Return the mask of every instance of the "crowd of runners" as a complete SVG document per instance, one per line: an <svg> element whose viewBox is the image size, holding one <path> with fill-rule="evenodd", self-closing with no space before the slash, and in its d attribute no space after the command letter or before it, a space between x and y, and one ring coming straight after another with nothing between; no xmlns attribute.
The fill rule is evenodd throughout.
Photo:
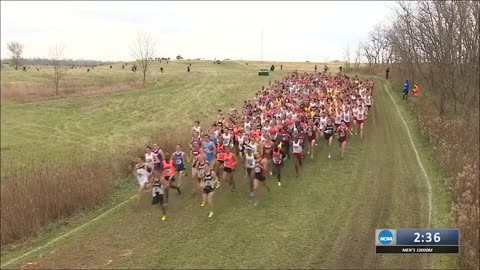
<svg viewBox="0 0 480 270"><path fill-rule="evenodd" d="M339 156L343 160L349 135L358 135L363 141L366 119L373 102L372 94L375 84L375 80L361 80L357 77L349 77L341 73L332 76L325 73L303 74L294 73L280 81L274 81L257 93L253 99L244 101L241 112L232 106L227 114L219 110L216 121L209 126L207 130L203 130L199 121L195 121L191 131L191 140L185 152L180 144L173 153L164 153L157 144L146 148L145 156L138 159L134 172L139 184L139 199L147 188L152 190L152 204L160 206L163 212L162 220L166 220L166 209L171 189L176 190L179 195L183 179L189 175L193 183L193 194L201 194L201 206L209 205L208 218L213 216L213 198L215 190L223 186L228 186L232 191L236 190L234 171L240 171L250 183L250 196L256 206L258 202L258 188L263 187L269 190L267 178L275 178L278 186L282 186L282 169L288 163L292 163L296 177L300 175L302 165L305 159L314 159L316 147L325 141L325 155L330 159L332 155L332 144L335 137L339 141Z"/></svg>

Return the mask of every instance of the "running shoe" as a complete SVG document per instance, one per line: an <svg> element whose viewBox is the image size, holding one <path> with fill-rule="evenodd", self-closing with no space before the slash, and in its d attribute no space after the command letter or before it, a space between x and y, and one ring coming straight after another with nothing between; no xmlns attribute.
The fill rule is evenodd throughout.
<svg viewBox="0 0 480 270"><path fill-rule="evenodd" d="M161 219L162 221L166 221L166 215L163 215Z"/></svg>
<svg viewBox="0 0 480 270"><path fill-rule="evenodd" d="M212 211L211 210L208 216L210 218L213 216L214 212Z"/></svg>
<svg viewBox="0 0 480 270"><path fill-rule="evenodd" d="M253 198L254 196L254 192L250 192L250 198Z"/></svg>
<svg viewBox="0 0 480 270"><path fill-rule="evenodd" d="M272 176L274 174L271 172L269 172L270 176Z"/></svg>
<svg viewBox="0 0 480 270"><path fill-rule="evenodd" d="M329 160L331 157L331 155L328 155Z"/></svg>
<svg viewBox="0 0 480 270"><path fill-rule="evenodd" d="M280 187L282 185L281 182L278 182L278 186Z"/></svg>
<svg viewBox="0 0 480 270"><path fill-rule="evenodd" d="M258 203L260 202L256 201L255 200L254 207L256 207L260 204Z"/></svg>
<svg viewBox="0 0 480 270"><path fill-rule="evenodd" d="M232 188L231 191L234 192L236 191L236 188Z"/></svg>
<svg viewBox="0 0 480 270"><path fill-rule="evenodd" d="M204 207L205 206L205 202L202 201L201 205L199 206Z"/></svg>

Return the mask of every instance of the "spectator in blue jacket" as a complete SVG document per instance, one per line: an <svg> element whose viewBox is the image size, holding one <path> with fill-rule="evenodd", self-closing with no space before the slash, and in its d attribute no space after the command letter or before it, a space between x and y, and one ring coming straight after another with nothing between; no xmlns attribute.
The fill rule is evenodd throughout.
<svg viewBox="0 0 480 270"><path fill-rule="evenodd" d="M406 100L407 98L407 97L409 90L410 85L408 80L405 80L405 82L403 88L403 97L402 99Z"/></svg>

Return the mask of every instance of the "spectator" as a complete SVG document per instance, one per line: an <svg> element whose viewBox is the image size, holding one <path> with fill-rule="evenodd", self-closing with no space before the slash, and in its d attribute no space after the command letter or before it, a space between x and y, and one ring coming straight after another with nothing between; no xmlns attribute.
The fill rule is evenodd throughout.
<svg viewBox="0 0 480 270"><path fill-rule="evenodd" d="M388 66L386 70L385 69L386 80L388 80L389 76L390 69Z"/></svg>
<svg viewBox="0 0 480 270"><path fill-rule="evenodd" d="M408 78L407 81L406 79L403 87L403 95L402 99L405 100L407 99L408 94L410 85L409 84Z"/></svg>

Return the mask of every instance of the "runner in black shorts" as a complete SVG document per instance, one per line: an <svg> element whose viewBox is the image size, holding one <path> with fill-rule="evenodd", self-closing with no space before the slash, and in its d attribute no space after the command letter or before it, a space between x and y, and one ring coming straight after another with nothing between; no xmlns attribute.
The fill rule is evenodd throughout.
<svg viewBox="0 0 480 270"><path fill-rule="evenodd" d="M159 204L162 210L163 215L162 216L161 220L164 221L166 220L166 208L164 204L164 188L168 186L168 182L161 177L160 174L161 174L159 169L155 169L149 177L151 182L153 182L152 189L152 205L156 205Z"/></svg>
<svg viewBox="0 0 480 270"><path fill-rule="evenodd" d="M328 146L328 158L331 158L331 145L333 140L334 130L334 126L330 117L328 118L327 119L327 123L325 127L324 128L324 132L323 130L325 140L327 140Z"/></svg>
<svg viewBox="0 0 480 270"><path fill-rule="evenodd" d="M256 158L254 172L255 173L254 184L254 206L258 205L258 189L260 182L269 192L270 190L266 182L266 171L267 163L266 165L267 160L260 155L259 153L255 153L255 160Z"/></svg>
<svg viewBox="0 0 480 270"><path fill-rule="evenodd" d="M213 202L213 198L214 192L216 187L218 187L218 178L214 171L213 171L208 163L206 163L204 170L204 174L201 181L200 185L202 190L202 198L203 200L201 206L204 207L206 201L210 209L208 217L211 218L213 215L213 206L214 208Z"/></svg>

